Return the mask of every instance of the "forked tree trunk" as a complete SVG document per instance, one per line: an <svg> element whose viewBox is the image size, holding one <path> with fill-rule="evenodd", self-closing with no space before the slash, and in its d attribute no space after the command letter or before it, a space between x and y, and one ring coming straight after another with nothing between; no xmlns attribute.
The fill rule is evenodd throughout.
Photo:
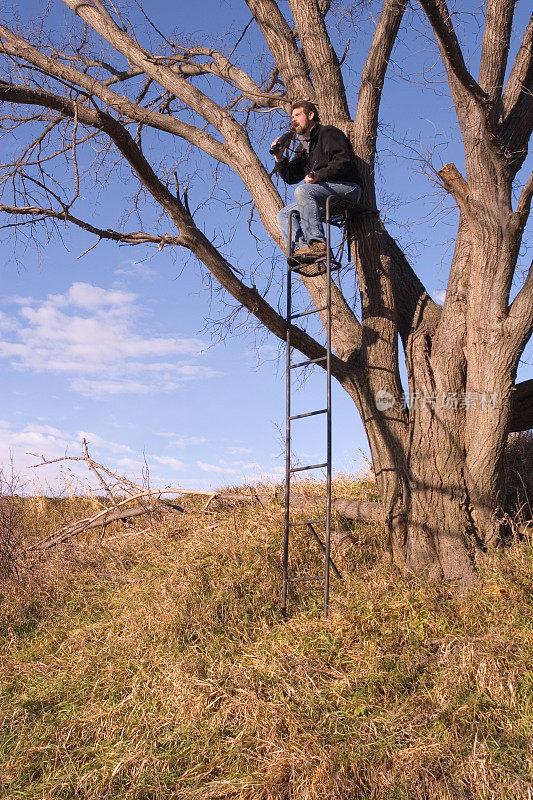
<svg viewBox="0 0 533 800"><path fill-rule="evenodd" d="M442 581L454 589L467 587L475 583L475 554L480 547L494 545L497 540L494 533L499 530L498 488L500 484L502 438L497 428L489 432L490 414L486 424L476 422L487 434L483 457L491 460L491 467L484 476L467 476L469 463L476 463L475 456L465 449L466 410L461 408L442 408L438 406L449 397L447 391L428 394L421 390L411 409L409 427L409 441L405 450L392 459L389 448L383 447L383 440L371 436L373 462L384 508L384 515L389 532L394 562L405 577L414 576L429 582ZM432 402L423 405L427 396Z"/></svg>
<svg viewBox="0 0 533 800"><path fill-rule="evenodd" d="M500 541L502 510L500 505L504 449L510 425L510 397L516 371L516 359L512 336L503 337L501 323L487 315L482 304L478 304L480 314L475 323L471 314L470 325L484 334L475 339L476 354L466 362L462 349L465 343L464 329L458 336L461 352L454 358L454 339L447 338L445 347L441 347L437 335L416 331L409 339L407 363L409 382L407 436L396 436L392 447L383 434L379 421L389 430L401 398L395 397L395 406L363 417L371 449L374 466L384 505L384 514L390 534L394 561L404 575L431 581L443 581L453 588L465 588L476 582L475 557L481 548L492 548Z"/></svg>

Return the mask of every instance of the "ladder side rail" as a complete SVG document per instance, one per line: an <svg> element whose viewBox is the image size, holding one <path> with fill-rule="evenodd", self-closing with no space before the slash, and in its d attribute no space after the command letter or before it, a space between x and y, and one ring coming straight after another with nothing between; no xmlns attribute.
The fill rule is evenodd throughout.
<svg viewBox="0 0 533 800"><path fill-rule="evenodd" d="M324 580L324 619L328 620L330 587L330 565L341 580L343 578L331 558L332 467L332 446L331 339L332 324L331 303L331 282L333 269L340 269L344 246L344 240L346 236L348 249L348 261L351 261L348 211L345 205L350 205L345 198L341 199L342 210L340 216L340 220L332 219L331 206L340 199L334 195L329 195L326 199L326 243L327 247L326 264L327 290L325 307L293 315L292 310L292 272L299 270L287 263L286 334L286 446L285 475L285 516L283 558L282 618L286 620L288 589L288 583L309 580ZM326 484L327 496L326 500L325 541L322 543L310 520L304 522L320 545L325 558L323 576L289 578L289 537L290 527L300 523L290 523L290 479L292 473L321 467L327 469ZM327 418L327 459L324 464L310 465L291 469L291 420L326 412ZM291 370L296 367L301 367L326 360L327 402L327 409L291 416ZM292 319L305 316L326 309L326 357L308 360L295 364L291 364L291 345L290 328ZM331 247L331 225L344 229L338 264L332 260ZM292 241L293 211L289 216L289 257L292 253ZM360 207L361 213L380 213L375 210Z"/></svg>
<svg viewBox="0 0 533 800"><path fill-rule="evenodd" d="M326 303L327 307L326 333L327 343L326 358L327 402L327 466L326 487L327 491L326 508L326 521L324 563L324 619L328 620L330 585L330 558L331 536L331 490L332 456L332 432L331 383L331 204L334 196L329 195L326 200L326 240L327 254L326 259L327 293Z"/></svg>
<svg viewBox="0 0 533 800"><path fill-rule="evenodd" d="M291 443L291 353L290 321L292 312L292 271L287 260L286 283L286 438L285 445L286 449L285 458L285 499L284 522L283 563L282 607L281 611L282 619L286 621L287 609L289 550L290 522L290 511ZM288 235L289 240L288 247L288 253L290 257L292 250L292 235L293 217L296 212L292 211L289 216Z"/></svg>

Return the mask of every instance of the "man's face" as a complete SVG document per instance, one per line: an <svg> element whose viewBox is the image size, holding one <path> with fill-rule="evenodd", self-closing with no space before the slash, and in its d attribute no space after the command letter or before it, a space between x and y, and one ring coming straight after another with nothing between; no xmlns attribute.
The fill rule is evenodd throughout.
<svg viewBox="0 0 533 800"><path fill-rule="evenodd" d="M314 125L314 114L312 111L307 115L303 108L295 108L291 114L291 119L292 125L297 134L302 135L307 135Z"/></svg>

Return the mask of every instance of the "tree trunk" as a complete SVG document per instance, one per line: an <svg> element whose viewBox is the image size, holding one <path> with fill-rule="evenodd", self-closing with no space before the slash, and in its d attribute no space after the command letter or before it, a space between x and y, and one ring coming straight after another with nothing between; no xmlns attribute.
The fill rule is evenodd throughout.
<svg viewBox="0 0 533 800"><path fill-rule="evenodd" d="M429 582L445 582L450 588L461 590L475 583L475 538L467 487L464 478L464 449L450 442L449 429L444 418L451 415L448 410L427 407L420 409L414 400L411 410L411 430L412 440L407 469L377 469L377 478L384 504L384 513L390 537L393 560L405 577L414 577Z"/></svg>

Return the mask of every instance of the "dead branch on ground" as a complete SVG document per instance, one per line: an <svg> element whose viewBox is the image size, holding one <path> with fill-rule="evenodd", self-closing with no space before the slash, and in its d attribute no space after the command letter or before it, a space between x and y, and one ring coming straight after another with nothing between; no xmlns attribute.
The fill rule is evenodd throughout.
<svg viewBox="0 0 533 800"><path fill-rule="evenodd" d="M186 508L174 502L162 500L162 495L167 494L182 497L206 497L207 501L200 512L209 514L213 501L235 505L258 503L262 508L274 501L279 501L282 496L278 490L259 493L250 487L248 493L206 490L185 490L177 488L168 488L160 490L150 490L114 473L89 455L88 444L85 438L82 444L83 456L67 456L48 460L41 456L41 461L32 467L36 468L56 463L83 461L87 464L89 471L96 477L110 504L93 514L65 525L47 537L25 548L24 553L41 553L95 528L105 529L112 522L121 522L130 525L133 518L154 513L186 513ZM380 503L333 497L332 508L345 518L377 523L383 521ZM325 502L325 497L307 495L293 492L291 496L291 507L302 508ZM92 490L84 486L88 496L102 505Z"/></svg>

